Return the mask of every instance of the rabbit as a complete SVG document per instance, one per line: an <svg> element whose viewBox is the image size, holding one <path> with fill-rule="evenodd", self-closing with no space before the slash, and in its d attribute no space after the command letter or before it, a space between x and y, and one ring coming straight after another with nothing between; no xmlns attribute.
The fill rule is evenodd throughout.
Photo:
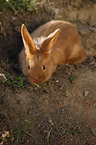
<svg viewBox="0 0 96 145"><path fill-rule="evenodd" d="M24 47L22 51L20 52L19 57L20 66L22 71L28 78L29 83L34 84L38 83L41 84L48 80L51 76L54 71L55 71L57 66L61 64L79 63L85 60L86 58L86 51L82 46L80 37L77 29L72 23L61 20L53 20L51 21L46 23L41 26L34 31L33 31L31 35L29 33L27 29L23 23L21 29L22 40L23 38Z"/></svg>

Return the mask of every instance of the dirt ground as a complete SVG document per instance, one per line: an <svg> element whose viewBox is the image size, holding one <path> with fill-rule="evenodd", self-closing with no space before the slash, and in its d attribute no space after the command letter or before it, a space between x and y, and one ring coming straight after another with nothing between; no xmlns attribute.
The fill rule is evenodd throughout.
<svg viewBox="0 0 96 145"><path fill-rule="evenodd" d="M3 8L3 9L0 13L0 23L1 27L0 38L0 73L4 73L7 79L7 81L2 77L0 77L0 141L1 145L4 144L8 144L36 145L34 144L41 145L62 145L71 145L75 144L82 145L96 145L96 3L88 0L84 1L82 0L74 1L62 1L54 0L52 1L43 1L39 8L34 12L23 11L19 13L20 17L19 17L7 7ZM20 31L21 24L24 23L27 25L29 31L31 32L35 29L40 25L52 19L57 19L69 21L73 23L77 26L80 33L83 44L86 49L88 53L88 57L85 62L77 65L72 65L58 66L55 73L52 76L49 81L39 86L31 86L28 82L24 81L22 85L18 87L18 79L16 83L16 80L20 74L16 68L18 64L18 54L23 47ZM21 79L25 78L22 75Z"/></svg>

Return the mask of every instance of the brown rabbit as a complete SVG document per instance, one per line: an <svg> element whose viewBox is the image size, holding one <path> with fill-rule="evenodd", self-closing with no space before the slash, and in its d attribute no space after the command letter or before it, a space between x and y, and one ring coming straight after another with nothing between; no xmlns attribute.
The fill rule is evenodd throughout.
<svg viewBox="0 0 96 145"><path fill-rule="evenodd" d="M48 22L47 23L43 25L38 28L33 32L32 33L30 37L30 35L26 28L24 24L22 25L21 32L25 48L22 50L19 56L20 66L22 70L23 73L27 76L28 76L28 81L33 84L34 83L42 83L46 81L50 78L52 74L55 70L58 64L62 64L77 63L84 61L86 57L86 52L83 48L81 44L81 40L76 27L72 24L68 22L56 20Z"/></svg>

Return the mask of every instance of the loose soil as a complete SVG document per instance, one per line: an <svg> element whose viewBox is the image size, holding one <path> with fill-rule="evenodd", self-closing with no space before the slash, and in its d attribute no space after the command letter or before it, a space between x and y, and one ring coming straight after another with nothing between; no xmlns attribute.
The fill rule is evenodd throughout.
<svg viewBox="0 0 96 145"><path fill-rule="evenodd" d="M80 33L83 45L86 49L88 53L88 57L85 62L77 65L72 65L58 66L56 72L52 76L49 81L40 86L33 86L24 81L24 87L20 87L6 83L6 80L2 77L0 77L0 140L1 144L12 144L33 145L37 144L43 145L47 144L51 145L58 144L71 145L75 144L84 145L96 145L96 5L91 1L85 0L87 1L79 0L78 2L72 1L55 1L42 2L39 8L34 12L23 11L19 13L21 19L11 10L7 7L3 8L0 14L1 29L0 36L0 73L5 73L6 75L16 79L20 74L16 66L18 66L18 54L23 47L20 31L21 24L25 23L27 26L30 33L40 25L48 21L53 19L57 19L69 21L73 23L77 26Z"/></svg>

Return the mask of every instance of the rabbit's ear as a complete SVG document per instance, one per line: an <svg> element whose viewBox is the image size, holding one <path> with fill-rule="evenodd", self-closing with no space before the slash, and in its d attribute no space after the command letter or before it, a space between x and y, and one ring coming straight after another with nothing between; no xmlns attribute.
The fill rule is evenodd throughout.
<svg viewBox="0 0 96 145"><path fill-rule="evenodd" d="M30 34L29 33L27 29L24 24L23 24L21 28L21 32L23 41L26 51L26 53L29 52L27 53L31 52L29 53L34 54L36 50L36 48Z"/></svg>
<svg viewBox="0 0 96 145"><path fill-rule="evenodd" d="M58 36L58 35L60 31L60 29L57 29L47 37L44 41L41 46L41 52L49 52L54 45Z"/></svg>

